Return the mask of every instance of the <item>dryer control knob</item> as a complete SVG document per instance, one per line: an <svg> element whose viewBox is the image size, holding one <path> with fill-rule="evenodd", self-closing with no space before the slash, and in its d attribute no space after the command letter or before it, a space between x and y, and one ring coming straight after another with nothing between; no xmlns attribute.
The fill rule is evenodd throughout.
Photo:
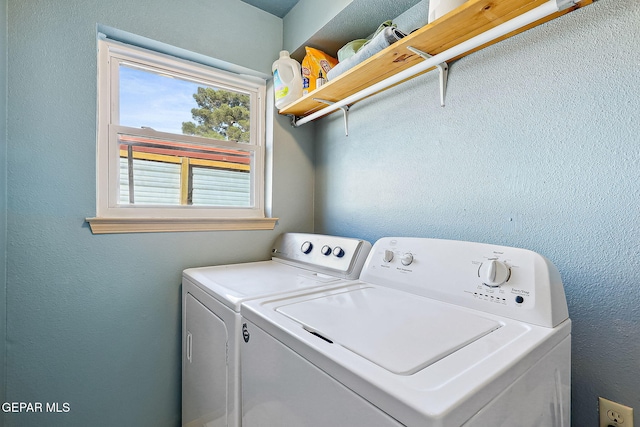
<svg viewBox="0 0 640 427"><path fill-rule="evenodd" d="M305 254L309 254L311 251L313 247L312 243L310 241L306 241L302 244L301 249L301 251Z"/></svg>
<svg viewBox="0 0 640 427"><path fill-rule="evenodd" d="M482 280L484 285L491 287L497 287L509 280L511 273L509 266L502 262L494 259L482 263L478 270L478 275Z"/></svg>
<svg viewBox="0 0 640 427"><path fill-rule="evenodd" d="M321 248L321 253L326 256L330 255L332 253L332 249L327 245L326 245Z"/></svg>
<svg viewBox="0 0 640 427"><path fill-rule="evenodd" d="M343 257L345 254L344 250L340 247L338 246L336 247L335 247L333 251L333 255L339 258Z"/></svg>
<svg viewBox="0 0 640 427"><path fill-rule="evenodd" d="M394 255L393 251L389 250L385 250L384 253L383 257L383 261L386 263L388 263L392 261L394 257Z"/></svg>
<svg viewBox="0 0 640 427"><path fill-rule="evenodd" d="M412 254L410 253L405 253L401 258L401 263L405 266L409 266L414 260L414 258Z"/></svg>

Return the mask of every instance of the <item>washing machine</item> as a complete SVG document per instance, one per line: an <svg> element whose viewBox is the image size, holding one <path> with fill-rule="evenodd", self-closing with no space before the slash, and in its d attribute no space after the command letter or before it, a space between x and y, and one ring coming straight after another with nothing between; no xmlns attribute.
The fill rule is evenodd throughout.
<svg viewBox="0 0 640 427"><path fill-rule="evenodd" d="M240 342L244 340L240 314L240 304L251 299L277 295L294 290L310 289L348 282L358 278L371 246L369 242L357 239L304 233L285 233L278 237L271 251L271 260L238 264L184 269L182 284L182 425L190 427L236 427L240 425Z"/></svg>
<svg viewBox="0 0 640 427"><path fill-rule="evenodd" d="M420 238L382 238L374 244L358 281L249 301L240 308L246 326L241 350L242 370L242 427L410 426L431 427L570 427L570 358L571 328L562 281L556 267L544 257L530 250L479 243Z"/></svg>

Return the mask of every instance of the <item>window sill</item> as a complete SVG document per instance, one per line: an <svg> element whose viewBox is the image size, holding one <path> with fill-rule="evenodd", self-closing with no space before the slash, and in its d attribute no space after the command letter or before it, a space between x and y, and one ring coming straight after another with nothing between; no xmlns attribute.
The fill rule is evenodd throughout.
<svg viewBox="0 0 640 427"><path fill-rule="evenodd" d="M130 233L157 232L177 232L200 231L245 230L274 230L278 218L85 218L90 225L93 234Z"/></svg>

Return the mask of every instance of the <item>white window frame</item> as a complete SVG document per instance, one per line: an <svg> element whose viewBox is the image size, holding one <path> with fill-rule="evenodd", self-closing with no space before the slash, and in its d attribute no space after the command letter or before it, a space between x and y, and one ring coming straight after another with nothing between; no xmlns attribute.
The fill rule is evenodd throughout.
<svg viewBox="0 0 640 427"><path fill-rule="evenodd" d="M94 233L224 230L235 229L273 229L278 218L265 218L265 127L266 114L265 97L266 85L263 79L242 76L144 49L99 38L98 43L97 192L96 218L87 218ZM222 207L118 205L119 146L117 138L118 133L205 144L214 142L216 146L252 152L252 182L251 207L226 208ZM250 143L238 143L231 141L215 141L201 137L158 132L151 129L132 128L119 125L119 66L121 62L156 69L163 69L194 81L213 86L251 94Z"/></svg>

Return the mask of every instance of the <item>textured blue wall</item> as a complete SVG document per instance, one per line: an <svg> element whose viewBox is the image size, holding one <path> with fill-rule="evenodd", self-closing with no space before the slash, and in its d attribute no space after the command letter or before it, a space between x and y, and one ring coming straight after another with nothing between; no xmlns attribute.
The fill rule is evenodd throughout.
<svg viewBox="0 0 640 427"><path fill-rule="evenodd" d="M278 118L272 126L274 171L273 215L282 217L274 231L92 235L84 219L95 215L96 92L96 25L101 24L239 65L267 74L282 45L282 20L236 0L108 0L8 0L9 45L8 76L8 98L7 283L7 357L6 400L14 402L69 402L69 414L7 414L6 426L177 426L180 419L180 272L186 267L266 259L276 234L285 231L312 231L313 154L309 139L311 129L291 131L286 118ZM6 159L0 158L3 173Z"/></svg>
<svg viewBox="0 0 640 427"><path fill-rule="evenodd" d="M364 237L372 241L387 235L422 236L486 242L528 248L548 256L559 268L565 285L573 328L573 426L597 426L597 396L603 396L640 409L640 202L640 30L640 3L635 0L604 0L455 62L450 68L446 108L439 107L437 73L429 73L359 103L351 109L349 138L344 137L341 113L316 122L316 231Z"/></svg>

